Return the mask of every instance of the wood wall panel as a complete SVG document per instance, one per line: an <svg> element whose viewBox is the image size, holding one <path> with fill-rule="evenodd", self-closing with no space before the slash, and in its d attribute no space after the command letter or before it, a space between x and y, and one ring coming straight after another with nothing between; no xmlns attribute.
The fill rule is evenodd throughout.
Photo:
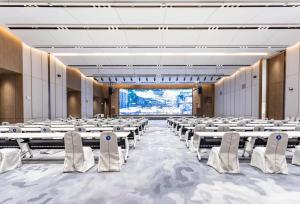
<svg viewBox="0 0 300 204"><path fill-rule="evenodd" d="M282 53L277 55L267 60L267 105L266 116L271 119L271 118L276 119L284 119L284 108L285 86L285 52Z"/></svg>
<svg viewBox="0 0 300 204"><path fill-rule="evenodd" d="M0 26L0 68L1 68L12 71L18 73L22 73L22 65L23 61L22 56L22 42L12 34L9 32L4 28Z"/></svg>
<svg viewBox="0 0 300 204"><path fill-rule="evenodd" d="M1 74L0 77L0 122L6 121L11 123L22 122L23 122L23 102L22 97L23 99L22 84L22 75L20 74Z"/></svg>
<svg viewBox="0 0 300 204"><path fill-rule="evenodd" d="M214 117L214 99L215 93L214 95L215 89L214 84L203 84L202 86L201 103L201 113L202 117L204 115L207 117Z"/></svg>
<svg viewBox="0 0 300 204"><path fill-rule="evenodd" d="M67 96L67 116L71 116L80 118L81 116L81 95L80 91L68 91Z"/></svg>
<svg viewBox="0 0 300 204"><path fill-rule="evenodd" d="M67 67L66 74L67 74L66 78L67 76L67 88L70 89L78 91L81 91L81 73L79 69L71 67Z"/></svg>

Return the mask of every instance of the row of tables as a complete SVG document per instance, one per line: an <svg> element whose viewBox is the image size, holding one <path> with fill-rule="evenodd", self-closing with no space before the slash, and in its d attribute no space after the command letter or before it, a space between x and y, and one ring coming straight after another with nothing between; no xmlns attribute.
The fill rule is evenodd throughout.
<svg viewBox="0 0 300 204"><path fill-rule="evenodd" d="M200 141L204 138L221 139L226 132L217 132L219 125L225 126L224 125L228 126L231 131L235 131L239 132L241 138L250 138L254 141L258 138L267 139L273 131L283 131L288 134L289 139L298 139L298 145L300 141L300 132L298 129L300 124L296 121L283 121L282 126L275 126L276 122L275 121L259 120L251 119L253 120L246 120L245 126L240 126L236 125L243 119L238 119L235 121L226 121L225 125L223 119L215 119L203 118L199 119L197 118L183 119L179 118L175 119L171 118L167 120L168 125L175 133L179 135L182 140L183 133L187 142L193 137L198 139L198 141L194 143L189 143L196 146L191 148L196 150L199 161L201 158L201 152ZM213 127L205 127L205 131L201 132L194 132L195 126L195 122L200 122L201 120L201 124L206 125L207 122ZM263 131L254 131L255 127L259 127L258 126L263 128ZM252 144L254 145L254 142Z"/></svg>
<svg viewBox="0 0 300 204"><path fill-rule="evenodd" d="M72 121L77 124L80 123L80 127L84 127L84 132L80 132L81 137L86 140L100 140L100 132L107 131L113 131L115 126L124 126L130 124L130 127L124 127L124 131L120 132L118 131L114 132L117 136L119 140L123 140L125 148L125 160L127 160L129 152L129 138L133 139L133 145L135 148L136 142L136 137L140 138L145 128L148 123L148 119L130 120L104 120L106 121L95 119L90 119L88 120L78 120ZM9 132L10 125L0 126L0 139L5 140L23 140L28 141L36 139L43 140L63 140L65 132L75 131L76 127L75 125L69 123L73 122L69 120L67 125L65 121L48 121L46 122L36 122L29 124L25 124L20 127L22 132L21 133L13 132ZM51 132L43 132L42 128L46 126L50 128ZM103 122L100 128L95 125L99 123ZM94 124L88 124L94 121Z"/></svg>

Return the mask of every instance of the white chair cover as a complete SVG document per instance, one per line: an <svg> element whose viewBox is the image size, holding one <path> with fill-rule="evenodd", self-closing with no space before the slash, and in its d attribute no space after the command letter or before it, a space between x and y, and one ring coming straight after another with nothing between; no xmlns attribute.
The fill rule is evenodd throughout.
<svg viewBox="0 0 300 204"><path fill-rule="evenodd" d="M120 171L121 167L124 162L124 160L121 148L118 145L117 137L115 133L111 132L102 132L100 138L100 156L99 160L98 169L99 172L108 171Z"/></svg>
<svg viewBox="0 0 300 204"><path fill-rule="evenodd" d="M190 143L188 145L190 151L192 152L196 152L198 150L200 141L200 137L194 134L193 135L190 140ZM195 133L196 132L205 132L206 130L206 126L203 124L199 124L201 125L196 125L193 132Z"/></svg>
<svg viewBox="0 0 300 204"><path fill-rule="evenodd" d="M24 158L28 157L31 158L33 156L30 148L28 144L23 142L25 141L21 139L16 139L17 142L20 148L21 153L21 157ZM9 128L9 132L12 133L22 133L21 127L17 126L12 126L10 127Z"/></svg>
<svg viewBox="0 0 300 204"><path fill-rule="evenodd" d="M218 126L218 127L217 131L220 132L226 132L230 131L230 130L229 126L225 125L222 125Z"/></svg>
<svg viewBox="0 0 300 204"><path fill-rule="evenodd" d="M76 132L86 132L86 128L82 126L76 126L75 129Z"/></svg>
<svg viewBox="0 0 300 204"><path fill-rule="evenodd" d="M41 128L41 132L46 133L47 131L47 133L51 132L51 128L48 126L44 126L42 127Z"/></svg>
<svg viewBox="0 0 300 204"><path fill-rule="evenodd" d="M296 146L294 152L292 160L292 164L300 166L300 146Z"/></svg>
<svg viewBox="0 0 300 204"><path fill-rule="evenodd" d="M6 172L7 171L12 170L21 166L21 153L20 149L14 148L3 148L5 149L0 149L0 173Z"/></svg>
<svg viewBox="0 0 300 204"><path fill-rule="evenodd" d="M251 165L260 169L265 173L277 173L288 174L287 162L286 161L285 153L287 146L288 140L288 136L286 133L278 132L280 133L276 132L270 135L268 139L267 146L265 147L256 147L253 152L251 159Z"/></svg>
<svg viewBox="0 0 300 204"><path fill-rule="evenodd" d="M65 133L64 137L65 151L64 168L64 172L85 172L95 165L95 163L93 153L91 148L89 147L83 147L82 143L82 139L80 133L71 131L73 132L69 132Z"/></svg>
<svg viewBox="0 0 300 204"><path fill-rule="evenodd" d="M275 121L274 124L274 126L279 127L279 126L283 126L283 122L281 121Z"/></svg>
<svg viewBox="0 0 300 204"><path fill-rule="evenodd" d="M6 126L10 124L9 122L2 122L2 126Z"/></svg>
<svg viewBox="0 0 300 204"><path fill-rule="evenodd" d="M115 126L114 128L113 126L113 131L116 132L124 132L124 127L122 126Z"/></svg>
<svg viewBox="0 0 300 204"><path fill-rule="evenodd" d="M221 146L219 147L213 147L210 152L207 164L212 167L216 169L219 173L239 173L240 171L239 166L238 153L239 141L240 137L239 133L235 132L226 132L222 138Z"/></svg>

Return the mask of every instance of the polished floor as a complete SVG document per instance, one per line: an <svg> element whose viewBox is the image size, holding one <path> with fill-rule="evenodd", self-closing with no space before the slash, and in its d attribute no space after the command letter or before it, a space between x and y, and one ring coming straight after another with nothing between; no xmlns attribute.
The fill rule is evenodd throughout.
<svg viewBox="0 0 300 204"><path fill-rule="evenodd" d="M300 195L300 167L289 165L289 175L267 175L249 166L249 161L241 161L241 174L237 175L220 174L206 165L206 160L199 162L194 154L190 153L186 148L183 142L166 128L166 121L150 121L149 128L137 146L135 150L130 151L130 157L127 164L123 168L121 172L109 173L97 173L96 167L85 173L62 173L62 162L55 161L49 162L27 162L21 168L0 175L0 204L9 203L37 203L41 204L50 203L58 204L63 203L85 203L89 204L96 203L104 204L109 203L140 204L144 203L159 204L173 204L211 203L264 204L268 203L277 204L299 203ZM62 156L62 152L52 155L55 158Z"/></svg>

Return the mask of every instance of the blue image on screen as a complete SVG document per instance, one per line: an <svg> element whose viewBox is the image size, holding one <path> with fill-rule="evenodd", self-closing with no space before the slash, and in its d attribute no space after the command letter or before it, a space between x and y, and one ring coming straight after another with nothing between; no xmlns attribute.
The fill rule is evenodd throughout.
<svg viewBox="0 0 300 204"><path fill-rule="evenodd" d="M192 115L192 89L120 89L119 94L119 111L120 115Z"/></svg>

